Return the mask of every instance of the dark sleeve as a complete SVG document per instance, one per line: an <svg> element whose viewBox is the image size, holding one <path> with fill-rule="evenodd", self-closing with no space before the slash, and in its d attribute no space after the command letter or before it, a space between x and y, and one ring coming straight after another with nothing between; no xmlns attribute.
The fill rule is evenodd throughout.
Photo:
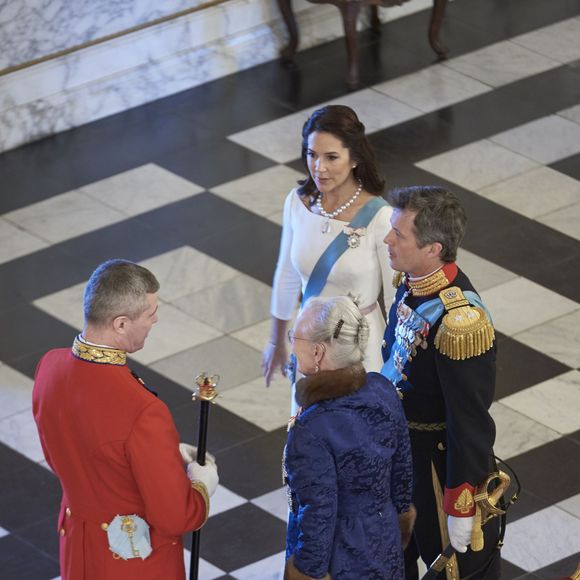
<svg viewBox="0 0 580 580"><path fill-rule="evenodd" d="M462 360L454 360L438 352L435 353L435 361L445 403L447 428L447 469L445 485L445 511L451 515L462 516L473 515L474 509L457 509L457 501L463 491L467 489L473 494L474 487L484 480L490 469L490 458L495 437L495 425L489 413L489 408L493 401L495 385L495 370L496 354L495 345L482 355Z"/></svg>
<svg viewBox="0 0 580 580"><path fill-rule="evenodd" d="M290 487L295 494L298 505L298 540L294 554L294 566L302 573L315 578L322 578L328 572L336 520L337 506L337 479L336 468L332 454L323 441L316 437L304 426L296 425L289 434L287 453L288 478Z"/></svg>

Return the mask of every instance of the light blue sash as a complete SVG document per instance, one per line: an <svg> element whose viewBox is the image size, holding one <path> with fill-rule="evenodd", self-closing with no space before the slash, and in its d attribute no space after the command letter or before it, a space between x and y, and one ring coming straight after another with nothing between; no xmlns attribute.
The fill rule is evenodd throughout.
<svg viewBox="0 0 580 580"><path fill-rule="evenodd" d="M325 286L330 272L336 262L348 248L348 236L343 230L329 245L319 258L313 269L303 294L301 305L304 305L308 299L319 295ZM348 226L354 229L367 227L379 210L388 204L380 197L375 197L364 205L357 213ZM293 385L295 383L297 366L295 356L291 354L288 366L287 375Z"/></svg>
<svg viewBox="0 0 580 580"><path fill-rule="evenodd" d="M302 305L311 297L320 295L321 292L326 284L329 274L336 262L348 248L348 236L343 230L329 245L318 260L311 274L306 286L303 296ZM379 210L388 204L380 197L375 197L364 205L357 213L349 225L353 229L367 227Z"/></svg>
<svg viewBox="0 0 580 580"><path fill-rule="evenodd" d="M396 386L400 383L403 379L403 370L413 349L416 336L427 323L429 330L445 312L445 308L441 299L437 297L422 304L414 311L410 309L410 315L404 320L397 319L397 325L395 329L395 337L388 360L383 365L381 373ZM471 305L482 308L491 320L490 314L478 295L472 291L462 291L465 297ZM403 381L403 390L409 387L407 383Z"/></svg>

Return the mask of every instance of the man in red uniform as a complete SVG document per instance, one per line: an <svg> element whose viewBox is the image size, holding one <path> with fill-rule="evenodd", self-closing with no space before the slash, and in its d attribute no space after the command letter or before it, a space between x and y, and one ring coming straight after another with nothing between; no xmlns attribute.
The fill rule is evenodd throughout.
<svg viewBox="0 0 580 580"><path fill-rule="evenodd" d="M151 328L157 321L157 292L160 286L153 274L139 265L123 260L111 260L100 265L91 276L84 293L84 329L70 348L49 351L38 364L33 393L33 410L46 460L60 480L63 493L59 518L61 576L63 580L169 580L185 578L181 534L201 527L207 519L210 498L218 483L217 469L211 458L205 466L190 462L185 472L176 429L168 408L127 368L126 355L142 348Z"/></svg>

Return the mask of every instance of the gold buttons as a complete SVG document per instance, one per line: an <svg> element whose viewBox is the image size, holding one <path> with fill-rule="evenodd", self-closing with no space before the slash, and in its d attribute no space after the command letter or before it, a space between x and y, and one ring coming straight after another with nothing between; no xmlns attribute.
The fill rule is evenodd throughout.
<svg viewBox="0 0 580 580"><path fill-rule="evenodd" d="M177 545L177 541L173 541L171 544L171 545L176 546Z"/></svg>
<svg viewBox="0 0 580 580"><path fill-rule="evenodd" d="M71 512L70 508L67 507L65 511L66 516L69 517L71 516Z"/></svg>
<svg viewBox="0 0 580 580"><path fill-rule="evenodd" d="M66 533L64 528L61 528L59 532L60 534L60 536L64 536L65 534Z"/></svg>
<svg viewBox="0 0 580 580"><path fill-rule="evenodd" d="M107 531L109 526L108 523L104 522L101 524L101 528L103 531Z"/></svg>
<svg viewBox="0 0 580 580"><path fill-rule="evenodd" d="M445 451L446 449L444 443L440 442L437 445L437 449L441 451Z"/></svg>
<svg viewBox="0 0 580 580"><path fill-rule="evenodd" d="M112 554L113 559L117 559L115 560L121 559L121 556L118 554L114 552Z"/></svg>

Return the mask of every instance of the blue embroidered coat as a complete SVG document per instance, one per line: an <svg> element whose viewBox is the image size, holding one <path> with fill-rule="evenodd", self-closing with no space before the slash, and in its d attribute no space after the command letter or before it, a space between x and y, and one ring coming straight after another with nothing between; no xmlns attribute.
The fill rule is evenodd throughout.
<svg viewBox="0 0 580 580"><path fill-rule="evenodd" d="M361 365L337 371L326 371L303 379L297 383L296 397L303 410L289 431L285 457L285 463L291 510L287 535L287 562L286 578L328 578L327 573L335 580L389 579L404 578L399 513L409 511L412 491L412 469L408 430L401 403L393 385L378 373L366 373Z"/></svg>

